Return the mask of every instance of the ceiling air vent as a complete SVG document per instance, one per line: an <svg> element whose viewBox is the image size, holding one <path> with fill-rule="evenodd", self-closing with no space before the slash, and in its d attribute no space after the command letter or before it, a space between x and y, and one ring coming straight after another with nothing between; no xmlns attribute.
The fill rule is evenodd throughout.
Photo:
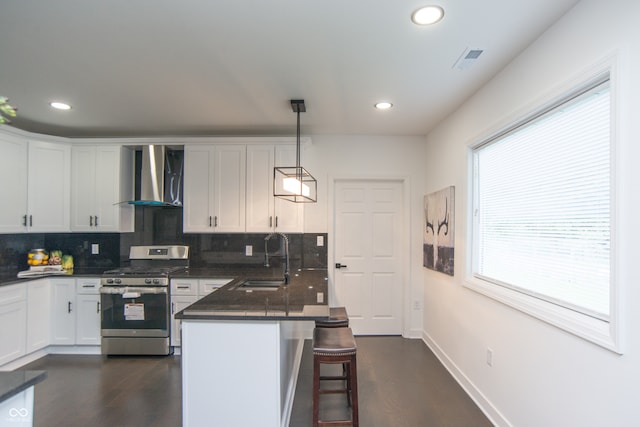
<svg viewBox="0 0 640 427"><path fill-rule="evenodd" d="M454 65L453 68L459 70L465 70L469 68L476 62L479 57L483 52L483 49L472 49L467 48L463 52L459 58Z"/></svg>

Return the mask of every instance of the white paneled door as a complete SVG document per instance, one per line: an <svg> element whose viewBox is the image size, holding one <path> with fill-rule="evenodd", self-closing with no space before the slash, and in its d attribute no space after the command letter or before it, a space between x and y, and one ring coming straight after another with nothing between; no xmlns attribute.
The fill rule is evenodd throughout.
<svg viewBox="0 0 640 427"><path fill-rule="evenodd" d="M334 289L335 301L338 305L345 306L350 318L350 324L355 334L362 335L393 335L402 333L403 287L403 185L402 181L358 180L347 180L335 182L334 201L335 216L334 223L335 248L334 253Z"/></svg>

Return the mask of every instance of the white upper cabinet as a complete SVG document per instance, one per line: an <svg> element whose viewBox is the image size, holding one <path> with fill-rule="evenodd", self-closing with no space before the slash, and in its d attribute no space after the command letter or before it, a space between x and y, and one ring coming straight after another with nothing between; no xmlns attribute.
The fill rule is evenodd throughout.
<svg viewBox="0 0 640 427"><path fill-rule="evenodd" d="M269 232L273 230L275 221L274 215L273 178L273 172L275 151L273 145L249 145L247 148L247 165L246 180L247 192L246 196L247 200L246 209L246 232Z"/></svg>
<svg viewBox="0 0 640 427"><path fill-rule="evenodd" d="M27 140L4 134L0 134L0 198L2 201L2 207L0 210L0 233L5 233L22 232L26 231L25 217L27 209L28 147Z"/></svg>
<svg viewBox="0 0 640 427"><path fill-rule="evenodd" d="M295 203L273 197L274 166L296 166L296 154L294 145L255 144L247 146L247 191L246 214L246 232L263 232L268 233L274 231L285 232L303 232L303 204Z"/></svg>
<svg viewBox="0 0 640 427"><path fill-rule="evenodd" d="M183 226L184 232L245 232L245 189L246 145L185 145L184 206Z"/></svg>
<svg viewBox="0 0 640 427"><path fill-rule="evenodd" d="M72 185L71 204L71 231L104 232L128 232L133 231L134 218L134 210L133 206L121 202L133 199L133 167L134 151L128 148L119 146L84 146L78 145L72 147L72 168L71 181Z"/></svg>
<svg viewBox="0 0 640 427"><path fill-rule="evenodd" d="M0 209L0 233L30 232L68 232L70 228L70 145L65 143L37 141L18 136L0 133L0 183L0 196L2 200L2 209Z"/></svg>
<svg viewBox="0 0 640 427"><path fill-rule="evenodd" d="M31 140L28 146L28 179L26 225L28 231L35 232L70 232L70 174L71 152L69 144L35 141Z"/></svg>

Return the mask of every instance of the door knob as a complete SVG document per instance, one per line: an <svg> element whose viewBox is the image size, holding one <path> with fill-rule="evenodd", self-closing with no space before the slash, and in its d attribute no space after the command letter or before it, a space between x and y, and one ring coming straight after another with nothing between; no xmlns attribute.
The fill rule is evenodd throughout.
<svg viewBox="0 0 640 427"><path fill-rule="evenodd" d="M336 269L345 268L348 266L346 265L344 265L340 263L336 263L335 266Z"/></svg>

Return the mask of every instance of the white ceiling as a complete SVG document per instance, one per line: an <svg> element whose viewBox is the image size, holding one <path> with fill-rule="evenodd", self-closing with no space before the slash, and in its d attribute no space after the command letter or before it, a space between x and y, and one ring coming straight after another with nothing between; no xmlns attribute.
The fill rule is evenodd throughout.
<svg viewBox="0 0 640 427"><path fill-rule="evenodd" d="M254 0L0 0L0 95L8 97L19 110L13 125L29 131L66 136L238 135L294 135L296 119L288 100L304 98L308 112L301 114L302 134L423 135L470 96L579 0ZM445 8L445 18L435 26L421 28L411 23L410 14L420 6L436 3ZM452 67L466 48L485 49L472 68L460 72ZM69 112L53 111L47 103L54 100L69 102L74 107ZM390 100L395 106L389 111L376 111L372 105L379 100Z"/></svg>

